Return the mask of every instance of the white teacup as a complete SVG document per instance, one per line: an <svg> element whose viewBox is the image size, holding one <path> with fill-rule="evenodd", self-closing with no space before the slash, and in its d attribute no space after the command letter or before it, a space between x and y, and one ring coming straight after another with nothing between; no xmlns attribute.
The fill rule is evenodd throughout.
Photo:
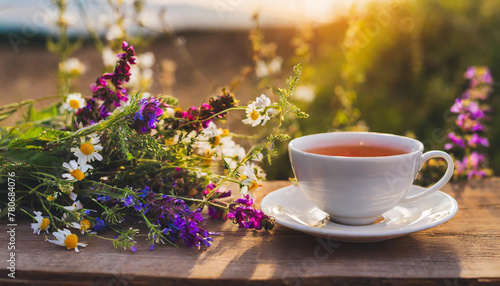
<svg viewBox="0 0 500 286"><path fill-rule="evenodd" d="M446 153L442 151L430 151L423 154L423 143L414 139L396 135L368 132L335 132L304 136L293 140L289 144L289 150L292 167L299 184L300 189L309 200L320 209L328 213L332 221L350 225L364 225L374 223L382 214L398 205L412 201L427 195L443 187L452 177L454 166L452 158ZM310 149L333 146L345 146L359 145L386 147L402 150L404 154L388 156L368 157L356 157L321 155L310 153ZM434 185L417 194L409 195L408 192L424 162L435 157L444 158L448 165L445 175Z"/></svg>

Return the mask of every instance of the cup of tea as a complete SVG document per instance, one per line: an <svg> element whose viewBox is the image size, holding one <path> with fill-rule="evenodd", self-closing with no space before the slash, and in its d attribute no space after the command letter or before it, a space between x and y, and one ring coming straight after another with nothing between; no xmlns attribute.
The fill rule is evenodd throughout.
<svg viewBox="0 0 500 286"><path fill-rule="evenodd" d="M289 151L292 167L300 188L306 197L318 208L329 214L331 220L338 223L350 225L365 225L373 223L379 219L382 214L400 204L411 202L429 194L443 187L451 179L454 169L454 164L451 156L442 151L431 151L423 153L424 145L419 141L411 138L389 134L369 132L332 132L305 136L292 140L289 144ZM446 160L448 166L445 174L439 181L429 188L418 188L423 190L416 194L409 194L409 190L423 164L431 158L442 158Z"/></svg>

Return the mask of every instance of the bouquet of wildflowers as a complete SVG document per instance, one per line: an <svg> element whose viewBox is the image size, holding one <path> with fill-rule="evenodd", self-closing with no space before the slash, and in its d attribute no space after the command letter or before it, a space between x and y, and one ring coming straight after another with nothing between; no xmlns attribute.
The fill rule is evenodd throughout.
<svg viewBox="0 0 500 286"><path fill-rule="evenodd" d="M308 116L289 103L300 73L300 66L294 67L294 73L287 82L287 88L273 88L276 103L263 94L247 106L239 106L238 101L231 92L225 89L200 106L182 110L177 99L166 96L154 97L147 93L129 94L125 84L131 80L131 68L137 61L133 46L123 42L113 73L105 73L92 84L89 97L78 93L67 94L61 102L40 111L30 108L23 122L14 127L0 128L0 157L1 179L4 183L8 176L16 178L18 186L15 203L18 211L33 217L32 229L34 234L45 233L49 242L77 251L86 244L79 242L79 233L112 241L114 246L135 251L139 233L138 224L145 224L151 251L158 244L184 244L188 247L209 247L216 234L205 227L206 219L230 220L241 228L271 230L275 221L254 207L251 192L259 188L265 175L259 164L277 140L286 140L289 136L280 133L280 126L290 112L299 118ZM243 123L256 127L274 123L272 130L265 140L246 150L234 141L238 135L216 126L227 118L228 112L245 112ZM30 105L33 100L0 107L0 121L6 118L23 106ZM240 189L242 195L232 200L229 185ZM6 216L6 203L2 202L0 216ZM102 236L102 231L115 232L115 237Z"/></svg>
<svg viewBox="0 0 500 286"><path fill-rule="evenodd" d="M445 150L458 149L455 153L463 159L455 159L455 177L459 178L464 177L468 179L475 178L479 178L492 175L492 170L487 167L486 157L484 151L489 146L489 142L485 135L487 130L485 123L489 120L489 115L491 111L491 107L485 103L493 90L492 87L493 80L490 71L487 67L469 67L465 74L465 78L470 80L469 87L463 94L461 98L457 98L450 110L452 113L457 114L454 130L447 135L451 142L445 145Z"/></svg>

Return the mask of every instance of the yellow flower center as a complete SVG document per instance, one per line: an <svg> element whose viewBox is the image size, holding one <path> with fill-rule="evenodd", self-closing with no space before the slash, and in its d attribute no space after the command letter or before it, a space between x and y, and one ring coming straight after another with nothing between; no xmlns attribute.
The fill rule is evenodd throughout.
<svg viewBox="0 0 500 286"><path fill-rule="evenodd" d="M229 135L230 133L229 129L223 129L222 136L224 137Z"/></svg>
<svg viewBox="0 0 500 286"><path fill-rule="evenodd" d="M262 185L255 181L252 181L251 186L250 185L249 190L255 190L262 186Z"/></svg>
<svg viewBox="0 0 500 286"><path fill-rule="evenodd" d="M43 218L42 223L41 221L40 229L42 230L46 230L50 223L50 220L47 218Z"/></svg>
<svg viewBox="0 0 500 286"><path fill-rule="evenodd" d="M260 114L258 111L255 110L254 109L250 115L250 118L255 121L256 120L259 118Z"/></svg>
<svg viewBox="0 0 500 286"><path fill-rule="evenodd" d="M214 137L212 144L213 147L217 146L220 142L221 137L217 135L217 136Z"/></svg>
<svg viewBox="0 0 500 286"><path fill-rule="evenodd" d="M84 231L91 227L89 220L85 219L83 220L82 220L80 229Z"/></svg>
<svg viewBox="0 0 500 286"><path fill-rule="evenodd" d="M49 201L53 201L54 200L54 196L48 196L47 199Z"/></svg>
<svg viewBox="0 0 500 286"><path fill-rule="evenodd" d="M80 107L80 102L78 100L72 99L71 98L68 103L71 108L75 109L79 109Z"/></svg>
<svg viewBox="0 0 500 286"><path fill-rule="evenodd" d="M74 234L70 234L72 235L68 235L65 240L64 243L68 250L69 249L75 249L77 247L78 241L78 237Z"/></svg>
<svg viewBox="0 0 500 286"><path fill-rule="evenodd" d="M74 170L69 173L74 177L74 178L78 180L82 180L84 178L84 174L81 170L77 169Z"/></svg>
<svg viewBox="0 0 500 286"><path fill-rule="evenodd" d="M81 143L80 150L83 154L87 156L93 153L94 151L94 146L91 144L87 142L82 144Z"/></svg>

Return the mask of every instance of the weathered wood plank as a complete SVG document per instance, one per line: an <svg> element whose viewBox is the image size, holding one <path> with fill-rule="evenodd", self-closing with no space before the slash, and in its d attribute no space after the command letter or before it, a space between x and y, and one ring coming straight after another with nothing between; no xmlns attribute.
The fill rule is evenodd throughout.
<svg viewBox="0 0 500 286"><path fill-rule="evenodd" d="M443 190L457 198L460 210L451 221L432 229L389 241L368 244L340 243L316 238L278 225L272 232L239 230L229 222L209 221L209 229L222 233L215 239L213 247L206 251L185 248L157 247L155 251L147 251L147 243L140 243L137 254L116 249L106 241L82 238L90 245L79 254L43 241L44 237L31 234L28 221L19 224L16 231L17 247L17 282L28 281L41 285L81 285L88 283L99 285L147 285L159 283L170 285L210 284L216 281L223 281L228 284L290 284L318 285L327 282L336 282L342 285L365 283L379 285L390 282L396 285L406 285L411 282L415 285L461 285L487 282L500 283L500 177L462 185L449 185ZM0 280L1 285L12 281L6 278L7 239L5 221L0 227ZM288 182L268 182L258 196L261 197L273 190L289 184Z"/></svg>

